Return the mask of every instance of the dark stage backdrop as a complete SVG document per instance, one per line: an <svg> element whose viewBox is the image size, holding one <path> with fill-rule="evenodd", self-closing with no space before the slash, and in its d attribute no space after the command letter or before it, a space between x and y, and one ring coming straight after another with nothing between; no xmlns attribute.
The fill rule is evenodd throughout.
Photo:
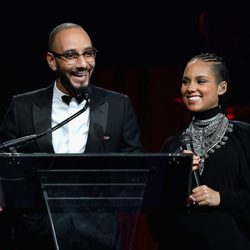
<svg viewBox="0 0 250 250"><path fill-rule="evenodd" d="M239 1L233 4L223 1L161 1L157 0L149 3L141 0L135 1L129 0L93 1L89 2L75 1L66 2L46 1L27 3L22 1L15 3L7 2L0 17L1 25L1 69L2 83L0 117L4 114L12 95L46 86L54 80L54 76L47 65L46 58L47 44L49 33L53 27L63 22L75 22L83 26L91 36L94 45L99 51L97 58L97 66L92 79L100 86L128 94L131 98L136 111L142 132L144 145L148 151L159 151L163 142L166 137L182 128L189 119L179 99L180 80L184 63L191 57L200 52L214 52L224 57L229 67L232 85L230 102L231 110L235 116L248 121L250 100L248 92L250 81L248 76L250 48L250 13L249 8L246 4Z"/></svg>

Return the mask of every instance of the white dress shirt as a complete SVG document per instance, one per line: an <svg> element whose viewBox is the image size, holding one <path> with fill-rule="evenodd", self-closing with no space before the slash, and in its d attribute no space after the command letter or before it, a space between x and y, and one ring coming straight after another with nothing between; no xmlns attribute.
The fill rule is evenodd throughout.
<svg viewBox="0 0 250 250"><path fill-rule="evenodd" d="M55 153L84 153L88 136L89 124L89 115L90 111L88 106L87 110L58 129L52 132L52 142ZM56 86L54 83L53 97L52 104L52 127L56 126L59 123L76 113L84 107L86 100L79 104L77 102L73 97L71 101L68 105L62 101L61 97L64 95Z"/></svg>

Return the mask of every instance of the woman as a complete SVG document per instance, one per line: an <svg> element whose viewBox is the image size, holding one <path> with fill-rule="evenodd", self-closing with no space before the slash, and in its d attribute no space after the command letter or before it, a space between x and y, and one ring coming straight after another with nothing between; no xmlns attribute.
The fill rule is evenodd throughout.
<svg viewBox="0 0 250 250"><path fill-rule="evenodd" d="M193 173L198 173L201 183L192 182L192 190L190 196L190 211L181 213L177 212L161 214L161 221L168 227L171 233L167 236L158 232L160 243L159 249L166 249L171 245L171 239L178 239L172 243L176 249L181 249L182 244L193 249L235 249L250 249L250 125L244 122L228 120L224 112L224 99L227 92L229 82L227 69L221 58L214 54L202 53L192 58L186 65L183 75L181 89L182 99L186 107L191 113L192 119L188 127L183 131L166 139L162 147L162 152L177 152L192 153L185 145L185 136L183 144L183 135L188 135L191 139L193 154Z"/></svg>

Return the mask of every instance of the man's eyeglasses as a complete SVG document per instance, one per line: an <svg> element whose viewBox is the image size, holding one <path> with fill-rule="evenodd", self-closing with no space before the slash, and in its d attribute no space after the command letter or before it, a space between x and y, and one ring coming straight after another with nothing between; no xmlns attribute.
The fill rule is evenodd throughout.
<svg viewBox="0 0 250 250"><path fill-rule="evenodd" d="M98 53L97 49L93 48L89 49L80 54L76 52L69 52L61 54L53 51L50 51L54 56L65 60L69 65L73 65L73 64L77 63L80 56L83 56L86 61L89 62L94 61L96 56L97 51Z"/></svg>

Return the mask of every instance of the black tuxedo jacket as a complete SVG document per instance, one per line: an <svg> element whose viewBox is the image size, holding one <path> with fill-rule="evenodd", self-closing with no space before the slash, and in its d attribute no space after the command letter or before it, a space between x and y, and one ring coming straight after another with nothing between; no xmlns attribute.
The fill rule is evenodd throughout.
<svg viewBox="0 0 250 250"><path fill-rule="evenodd" d="M90 108L90 124L88 138L85 153L123 152L143 152L143 148L140 141L140 131L135 114L128 96L112 91L107 90L93 85L91 85ZM26 93L17 95L12 98L10 105L2 121L2 131L6 134L2 137L2 141L7 140L14 139L29 135L42 133L51 128L52 99L53 91L53 83L49 87ZM18 152L30 153L37 152L54 153L52 142L52 135L50 133L32 142L19 148Z"/></svg>
<svg viewBox="0 0 250 250"><path fill-rule="evenodd" d="M128 96L91 85L90 106L90 121L89 132L86 146L85 153L126 152L143 152L143 148L140 141L140 131L135 114ZM40 134L51 128L52 99L53 95L53 83L49 87L26 93L17 95L12 98L10 105L2 121L1 128L1 141L10 140L33 134ZM82 244L86 245L88 249L106 249L113 250L119 248L119 238L117 226L117 220L114 214L98 212L94 214L77 213L67 214L75 224L77 222L80 226L79 230L81 233ZM4 183L4 190L14 194L14 200L11 195L7 196L6 203L10 206L16 206L16 204L30 207L43 206L43 198L37 183L33 182L33 178L29 178L29 174L25 172L25 181L12 183ZM52 142L52 133L48 134L22 146L16 150L21 153L54 153ZM33 220L28 218L36 218L31 213L27 219L21 222L24 228L33 228L29 221L33 222ZM59 225L72 225L66 221L62 220L63 216L59 218ZM37 219L37 226L39 226L39 220ZM82 224L78 221L85 221ZM0 194L0 204L2 195ZM1 190L1 181L0 183L0 192ZM91 233L91 237L87 236ZM18 197L17 202L15 197ZM74 232L73 230L68 230Z"/></svg>

